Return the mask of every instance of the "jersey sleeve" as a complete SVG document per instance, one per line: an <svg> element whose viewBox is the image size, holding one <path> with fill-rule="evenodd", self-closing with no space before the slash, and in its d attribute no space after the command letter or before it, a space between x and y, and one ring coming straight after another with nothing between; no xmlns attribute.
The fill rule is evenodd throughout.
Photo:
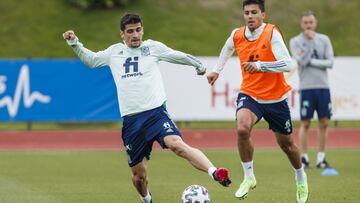
<svg viewBox="0 0 360 203"><path fill-rule="evenodd" d="M111 53L111 47L108 48L102 51L96 52L94 52L84 47L83 44L79 41L77 37L73 40L67 40L67 42L72 48L77 55L83 63L92 68L105 66L109 65L109 61Z"/></svg>
<svg viewBox="0 0 360 203"><path fill-rule="evenodd" d="M239 29L234 29L227 40L226 41L220 53L219 57L215 66L213 69L213 72L219 73L224 69L225 65L229 59L233 54L235 50L234 45L234 36L235 32Z"/></svg>
<svg viewBox="0 0 360 203"><path fill-rule="evenodd" d="M275 29L271 32L273 32L271 41L272 51L276 59L276 61L271 62L261 61L255 62L257 68L264 72L289 72L293 67L293 65L292 60L284 42L281 33L276 29Z"/></svg>
<svg viewBox="0 0 360 203"><path fill-rule="evenodd" d="M325 45L325 58L323 59L311 59L310 61L310 65L317 68L324 69L331 68L333 67L334 59L334 55L333 50L330 39L326 36L324 37Z"/></svg>
<svg viewBox="0 0 360 203"><path fill-rule="evenodd" d="M312 50L313 50L311 44L307 42L304 42L302 47L299 39L298 41L298 37L295 37L290 40L290 49L292 57L294 58L301 67L305 67L310 63Z"/></svg>
<svg viewBox="0 0 360 203"><path fill-rule="evenodd" d="M205 72L206 70L201 61L195 57L189 54L169 48L164 44L160 42L154 41L153 42L154 51L153 55L157 57L160 60L176 64L187 65L195 67L196 71L199 73Z"/></svg>

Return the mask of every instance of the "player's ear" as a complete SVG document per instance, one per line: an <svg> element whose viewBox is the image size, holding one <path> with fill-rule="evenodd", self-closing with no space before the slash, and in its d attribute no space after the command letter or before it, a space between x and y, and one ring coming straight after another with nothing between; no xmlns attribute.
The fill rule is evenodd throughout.
<svg viewBox="0 0 360 203"><path fill-rule="evenodd" d="M266 17L266 13L264 12L262 12L262 19L264 20Z"/></svg>
<svg viewBox="0 0 360 203"><path fill-rule="evenodd" d="M119 34L122 39L124 39L124 32L120 30Z"/></svg>

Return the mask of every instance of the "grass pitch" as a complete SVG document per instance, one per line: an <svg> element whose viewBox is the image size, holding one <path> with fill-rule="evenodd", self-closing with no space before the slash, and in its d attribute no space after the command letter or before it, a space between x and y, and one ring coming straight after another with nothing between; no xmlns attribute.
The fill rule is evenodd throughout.
<svg viewBox="0 0 360 203"><path fill-rule="evenodd" d="M138 196L131 183L130 171L127 165L125 152L112 152L0 152L0 202L13 203L103 203L126 203L139 202ZM248 199L240 201L234 198L234 193L241 181L242 171L237 152L233 150L208 150L204 151L216 165L228 167L233 183L229 188L224 188L210 179L208 175L195 170L185 161L177 157L169 151L153 151L149 166L149 177L150 189L156 203L173 203L180 202L182 192L187 185L198 184L205 186L209 191L213 202L217 203L248 202L269 202L284 203L295 202L295 190L294 173L284 154L279 149L255 150L255 172L258 184L256 189L250 193ZM328 151L327 155L330 162L339 172L338 176L329 177L321 176L321 170L314 168L307 170L310 190L310 197L309 202L324 203L342 202L355 203L359 201L360 197L358 186L360 182L360 164L359 159L360 149L333 149ZM311 151L310 155L311 161L315 160L315 151Z"/></svg>

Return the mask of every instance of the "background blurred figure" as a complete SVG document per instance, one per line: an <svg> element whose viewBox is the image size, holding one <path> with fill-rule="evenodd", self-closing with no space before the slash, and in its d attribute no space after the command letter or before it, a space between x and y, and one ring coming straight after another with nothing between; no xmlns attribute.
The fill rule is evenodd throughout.
<svg viewBox="0 0 360 203"><path fill-rule="evenodd" d="M302 163L307 167L311 166L307 152L308 150L308 145L307 136L311 121L316 110L319 121L319 146L316 167L319 168L328 168L330 167L329 163L325 160L325 149L328 131L328 123L332 113L332 109L327 70L333 66L333 49L328 36L315 32L317 25L317 20L313 11L307 11L302 14L300 25L303 32L290 40L290 48L293 56L299 65L299 76L300 86L299 84L301 102L300 100L300 110L301 124L299 132L301 141Z"/></svg>
<svg viewBox="0 0 360 203"><path fill-rule="evenodd" d="M253 169L253 157L254 147L251 138L251 133L254 125L263 118L266 120L276 137L278 144L287 156L294 169L295 173L297 189L296 198L298 203L305 203L308 198L308 191L307 178L300 160L300 152L298 148L295 144L292 135L292 127L289 107L287 101L288 93L292 88L286 83L283 72L288 72L292 67L292 60L283 40L282 36L278 27L269 23L264 23L265 15L265 9L264 0L245 0L243 3L243 15L246 27L244 26L234 29L221 51L219 59L217 64L213 71L207 76L209 84L213 85L218 78L220 73L228 59L236 50L239 57L243 79L241 84L240 91L237 99L236 118L238 141L238 149L244 174L244 178L239 188L235 193L235 197L242 199L246 197L250 189L254 189L257 183L255 177Z"/></svg>

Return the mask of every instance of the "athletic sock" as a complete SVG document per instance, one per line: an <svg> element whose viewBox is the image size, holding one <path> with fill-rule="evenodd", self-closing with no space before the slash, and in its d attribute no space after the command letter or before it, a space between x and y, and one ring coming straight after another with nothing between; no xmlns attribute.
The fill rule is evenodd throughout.
<svg viewBox="0 0 360 203"><path fill-rule="evenodd" d="M317 164L318 164L324 161L325 157L325 152L318 152L317 155Z"/></svg>
<svg viewBox="0 0 360 203"><path fill-rule="evenodd" d="M140 197L142 202L143 203L150 203L152 199L151 194L150 195L149 190L147 194L145 197L140 196L142 197Z"/></svg>
<svg viewBox="0 0 360 203"><path fill-rule="evenodd" d="M214 173L217 169L216 167L211 167L208 169L208 173L211 178L214 179L213 175Z"/></svg>
<svg viewBox="0 0 360 203"><path fill-rule="evenodd" d="M304 181L306 176L304 169L304 166L300 167L302 168L296 169L294 167L295 174L295 178L297 183Z"/></svg>
<svg viewBox="0 0 360 203"><path fill-rule="evenodd" d="M249 161L251 162L241 162L243 169L244 174L244 178L254 177L253 166L253 161Z"/></svg>
<svg viewBox="0 0 360 203"><path fill-rule="evenodd" d="M309 162L309 158L307 153L302 153L301 156L303 158L308 162Z"/></svg>

